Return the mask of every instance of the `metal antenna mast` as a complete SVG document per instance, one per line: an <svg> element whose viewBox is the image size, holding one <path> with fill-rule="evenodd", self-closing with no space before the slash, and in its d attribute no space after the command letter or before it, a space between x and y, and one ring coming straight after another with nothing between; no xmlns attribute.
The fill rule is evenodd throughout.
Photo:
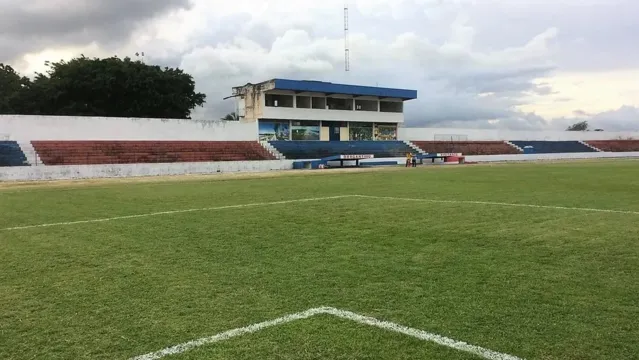
<svg viewBox="0 0 639 360"><path fill-rule="evenodd" d="M344 57L345 63L345 70L346 72L350 71L350 56L349 42L348 9L348 3L349 2L345 1L344 6L344 43L345 59Z"/></svg>

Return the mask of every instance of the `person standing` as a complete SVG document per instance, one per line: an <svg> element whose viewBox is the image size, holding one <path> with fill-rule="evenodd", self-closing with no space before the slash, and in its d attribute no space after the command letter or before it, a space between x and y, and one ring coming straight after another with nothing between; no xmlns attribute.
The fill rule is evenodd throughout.
<svg viewBox="0 0 639 360"><path fill-rule="evenodd" d="M411 158L412 163L412 167L416 167L417 163L416 155L412 155Z"/></svg>
<svg viewBox="0 0 639 360"><path fill-rule="evenodd" d="M406 160L405 167L409 167L411 166L412 154L413 153L407 152L406 155Z"/></svg>

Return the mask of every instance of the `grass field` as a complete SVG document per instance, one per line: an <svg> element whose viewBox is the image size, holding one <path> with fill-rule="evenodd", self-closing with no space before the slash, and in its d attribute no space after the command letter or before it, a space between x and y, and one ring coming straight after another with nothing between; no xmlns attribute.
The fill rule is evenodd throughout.
<svg viewBox="0 0 639 360"><path fill-rule="evenodd" d="M408 169L354 173L330 173L226 181L209 179L118 184L114 182L62 186L6 187L0 192L0 359L128 359L200 338L324 306L344 310L439 335L523 359L638 359L639 347L639 161L604 161L548 164L525 164ZM232 359L482 359L475 354L322 312L314 316L269 327L164 357L171 360Z"/></svg>

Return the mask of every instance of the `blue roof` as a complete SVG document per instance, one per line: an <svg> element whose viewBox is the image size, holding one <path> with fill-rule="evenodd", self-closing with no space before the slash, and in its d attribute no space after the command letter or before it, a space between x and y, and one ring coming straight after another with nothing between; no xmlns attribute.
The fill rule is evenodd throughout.
<svg viewBox="0 0 639 360"><path fill-rule="evenodd" d="M274 85L274 89L281 90L285 90L322 93L331 94L344 94L360 96L372 96L390 98L398 98L408 100L417 98L417 90L398 89L342 84L337 84L328 82L301 80L277 79L273 79Z"/></svg>

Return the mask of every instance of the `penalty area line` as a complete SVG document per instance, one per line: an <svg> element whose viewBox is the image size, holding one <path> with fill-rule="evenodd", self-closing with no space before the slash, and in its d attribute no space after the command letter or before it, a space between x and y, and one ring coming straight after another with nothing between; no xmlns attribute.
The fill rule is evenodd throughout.
<svg viewBox="0 0 639 360"><path fill-rule="evenodd" d="M211 344L259 331L263 329L322 314L331 315L340 318L406 335L418 339L435 343L446 347L476 355L489 360L523 360L522 358L488 349L425 331L408 327L398 324L358 314L350 311L327 307L320 307L307 310L303 312L286 315L278 318L226 331L215 335L194 340L173 346L154 352L135 357L128 360L156 360L166 356L179 354L204 345Z"/></svg>

